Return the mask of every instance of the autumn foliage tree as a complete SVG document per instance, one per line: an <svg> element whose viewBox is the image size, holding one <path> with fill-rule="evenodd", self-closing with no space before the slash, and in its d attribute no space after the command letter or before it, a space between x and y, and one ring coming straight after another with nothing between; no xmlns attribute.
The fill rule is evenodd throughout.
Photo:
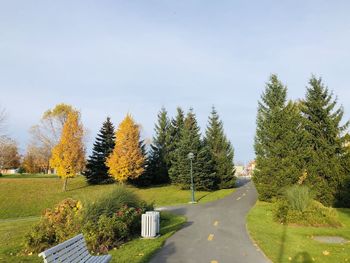
<svg viewBox="0 0 350 263"><path fill-rule="evenodd" d="M17 168L20 164L20 157L17 142L10 138L5 136L1 136L0 139L0 170L3 169L8 169Z"/></svg>
<svg viewBox="0 0 350 263"><path fill-rule="evenodd" d="M68 114L72 112L78 112L70 105L61 103L50 109L45 112L40 120L39 124L33 126L30 130L31 139L28 145L27 150L26 156L27 164L35 164L37 170L41 172L48 172L49 168L49 162L51 158L52 149L59 143L64 125L68 117Z"/></svg>
<svg viewBox="0 0 350 263"><path fill-rule="evenodd" d="M112 153L107 160L106 163L109 168L109 173L113 176L115 180L121 183L125 182L129 179L135 179L139 177L144 171L145 157L142 150L142 145L140 142L140 127L135 122L129 113L125 118L120 124L116 132L116 143Z"/></svg>
<svg viewBox="0 0 350 263"><path fill-rule="evenodd" d="M77 174L82 171L85 164L85 149L83 141L84 134L84 130L80 120L80 114L75 111L69 113L63 127L62 134L59 143L53 148L52 152L52 156L50 160L50 166L56 170L58 176L64 179L63 190L65 191L67 186L67 182L68 178L72 178Z"/></svg>

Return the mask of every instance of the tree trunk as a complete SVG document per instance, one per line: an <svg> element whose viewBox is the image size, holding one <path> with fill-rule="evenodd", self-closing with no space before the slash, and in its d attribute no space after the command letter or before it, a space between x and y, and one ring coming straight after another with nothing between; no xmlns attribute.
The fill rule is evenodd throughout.
<svg viewBox="0 0 350 263"><path fill-rule="evenodd" d="M66 178L68 177L64 178L63 191L65 192L66 191L68 178Z"/></svg>

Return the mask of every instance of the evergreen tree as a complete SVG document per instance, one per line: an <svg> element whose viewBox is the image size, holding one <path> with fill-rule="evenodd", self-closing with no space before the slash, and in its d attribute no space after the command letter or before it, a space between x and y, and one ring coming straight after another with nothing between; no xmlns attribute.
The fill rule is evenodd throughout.
<svg viewBox="0 0 350 263"><path fill-rule="evenodd" d="M183 110L179 107L177 109L177 113L176 117L171 120L169 128L167 138L166 137L168 148L168 155L166 160L168 167L169 179L170 177L171 181L178 177L179 173L180 172L175 169L171 169L172 164L177 161L176 160L176 151L179 145L183 128L184 126L184 114Z"/></svg>
<svg viewBox="0 0 350 263"><path fill-rule="evenodd" d="M212 153L208 144L204 139L201 143L201 147L198 153L194 167L194 180L195 186L197 190L215 190L219 189L221 183L221 179L216 173L214 159Z"/></svg>
<svg viewBox="0 0 350 263"><path fill-rule="evenodd" d="M231 144L224 133L223 124L219 117L217 112L213 106L206 131L205 141L209 148L213 159L214 170L219 181L220 182L219 187L222 188L231 188L235 186L234 166L233 162L234 152Z"/></svg>
<svg viewBox="0 0 350 263"><path fill-rule="evenodd" d="M168 160L168 136L170 124L169 120L167 116L167 112L165 108L162 108L158 115L158 122L155 126L155 136L153 137L153 141L150 147L147 160L145 164L145 172L139 177L134 180L131 180L132 183L141 186L148 186L154 184L163 184L169 182L168 167L167 158ZM142 148L144 149L144 144Z"/></svg>
<svg viewBox="0 0 350 263"><path fill-rule="evenodd" d="M340 196L338 196L340 189L344 184L346 180L346 170L342 162L342 158L345 154L344 139L343 133L348 126L348 121L345 125L341 125L343 115L343 111L342 107L336 108L337 101L332 98L332 95L322 82L321 78L317 78L313 76L310 80L307 89L306 98L302 105L302 112L304 119L304 126L307 137L307 143L308 157L306 158L307 166L307 177L305 181L315 190L317 199L326 205L333 205Z"/></svg>
<svg viewBox="0 0 350 263"><path fill-rule="evenodd" d="M267 84L264 92L259 103L257 119L257 128L255 140L256 164L256 168L253 178L261 200L269 200L274 197L281 195L284 187L297 183L299 179L303 180L303 143L304 137L302 129L299 105L291 102L287 103L287 89L278 79L276 75L271 75L270 80Z"/></svg>
<svg viewBox="0 0 350 263"><path fill-rule="evenodd" d="M196 190L209 190L217 188L217 183L213 169L212 158L209 148L201 141L200 129L198 127L195 115L191 108L185 119L183 128L181 131L180 140L174 153L173 161L169 172L172 183L179 185L184 189L188 189L190 186L190 160L188 159L188 155L191 151L195 156L193 160L193 174Z"/></svg>
<svg viewBox="0 0 350 263"><path fill-rule="evenodd" d="M115 130L113 125L108 116L106 120L103 124L95 140L93 147L92 154L87 161L86 170L84 174L88 183L91 184L101 184L110 183L114 181L110 176L108 172L108 168L105 163L108 157L114 149L115 143Z"/></svg>
<svg viewBox="0 0 350 263"><path fill-rule="evenodd" d="M346 133L344 137L344 141L343 146L344 153L342 156L342 166L344 167L345 171L345 177L344 181L340 187L339 191L337 193L337 199L336 206L343 207L350 207L350 134Z"/></svg>
<svg viewBox="0 0 350 263"><path fill-rule="evenodd" d="M168 136L170 123L165 108L162 108L158 115L158 122L155 126L155 136L154 136L149 155L149 162L147 168L147 173L151 174L153 184L161 184L169 182L168 165L167 159L169 161L168 152Z"/></svg>

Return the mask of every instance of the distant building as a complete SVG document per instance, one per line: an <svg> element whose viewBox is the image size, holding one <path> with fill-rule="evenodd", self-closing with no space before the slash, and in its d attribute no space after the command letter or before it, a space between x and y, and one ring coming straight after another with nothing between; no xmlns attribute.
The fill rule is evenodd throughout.
<svg viewBox="0 0 350 263"><path fill-rule="evenodd" d="M235 169L235 176L240 176L241 174L244 170L244 166L242 165L238 165L234 167Z"/></svg>
<svg viewBox="0 0 350 263"><path fill-rule="evenodd" d="M249 177L253 177L252 176L256 166L256 163L255 160L251 161L244 167L243 171L240 172L239 176Z"/></svg>
<svg viewBox="0 0 350 263"><path fill-rule="evenodd" d="M18 169L12 168L14 169L10 168L12 169L1 169L0 172L2 174L14 174L18 173Z"/></svg>

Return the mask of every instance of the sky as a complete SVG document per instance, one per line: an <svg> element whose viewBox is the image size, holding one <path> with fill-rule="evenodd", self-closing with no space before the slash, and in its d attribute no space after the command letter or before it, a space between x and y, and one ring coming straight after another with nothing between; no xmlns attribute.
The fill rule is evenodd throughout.
<svg viewBox="0 0 350 263"><path fill-rule="evenodd" d="M245 163L254 158L254 139L257 104L270 74L275 72L288 87L288 98L293 99L303 98L308 81L312 74L322 77L325 83L338 99L339 104L344 106L346 119L350 119L350 1L256 1L154 0L140 1L133 0L117 1L35 1L0 0L0 105L7 110L7 133L18 142L23 153L29 138L28 129L39 122L43 112L62 102L71 104L81 111L84 125L89 131L87 148L91 149L96 134L108 115L117 126L127 113L131 113L136 121L142 125L142 136L146 139L152 137L157 113L163 105L172 117L179 105L186 111L193 106L203 133L212 105L216 107L224 123L225 132L235 148L235 161Z"/></svg>

